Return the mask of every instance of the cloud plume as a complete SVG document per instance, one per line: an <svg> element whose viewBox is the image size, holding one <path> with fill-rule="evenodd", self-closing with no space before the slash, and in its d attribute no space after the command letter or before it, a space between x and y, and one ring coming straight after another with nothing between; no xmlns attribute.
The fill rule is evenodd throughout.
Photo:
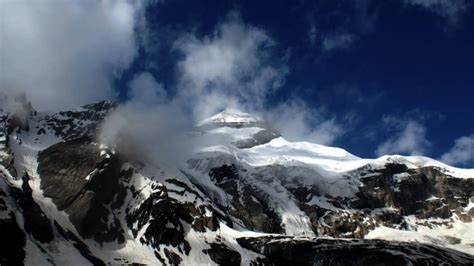
<svg viewBox="0 0 474 266"><path fill-rule="evenodd" d="M468 166L469 163L472 168L472 164L474 164L474 133L473 135L461 137L455 140L454 146L447 152L440 157L440 160L448 164L459 165L464 165Z"/></svg>
<svg viewBox="0 0 474 266"><path fill-rule="evenodd" d="M275 44L269 35L260 29L244 23L236 13L230 13L225 20L219 23L212 34L201 38L191 33L184 34L175 42L175 49L182 53L183 58L178 64L178 84L180 91L180 97L191 99L199 98L195 105L196 119L203 119L230 105L234 108L236 104L249 104L253 107L260 107L265 100L267 96L283 85L288 69L282 64L275 64L271 57L272 48Z"/></svg>
<svg viewBox="0 0 474 266"><path fill-rule="evenodd" d="M107 98L113 98L114 92L112 85L113 78L119 75L121 71L128 67L136 55L135 23L141 9L139 2L112 0L57 1L53 0L42 1L2 1L1 37L2 41L0 71L0 91L10 95L23 92L37 109L63 109Z"/></svg>
<svg viewBox="0 0 474 266"><path fill-rule="evenodd" d="M148 159L155 163L159 162L176 163L185 158L184 154L190 152L194 146L187 134L197 122L227 108L259 110L267 96L283 84L287 69L283 66L275 67L271 64L268 51L273 44L273 40L262 30L246 24L234 12L224 20L218 24L212 34L202 37L189 33L184 33L176 40L174 47L182 56L177 64L175 86L176 93L170 96L159 82L148 72L139 73L129 84L129 101L123 104L106 119L101 132L101 141L111 145L119 145L118 149L132 155L137 153L147 155Z"/></svg>
<svg viewBox="0 0 474 266"><path fill-rule="evenodd" d="M418 122L413 120L409 120L402 127L401 121L396 121L399 132L378 146L376 153L379 157L380 156L387 154L419 155L424 155L431 144L426 138L426 129L423 125Z"/></svg>
<svg viewBox="0 0 474 266"><path fill-rule="evenodd" d="M262 116L281 132L284 137L292 141L307 141L325 145L333 144L335 140L342 136L345 132L345 130L341 124L337 121L335 117L331 117L327 115L323 108L317 109L309 107L305 102L298 98L294 98L280 104L273 108L264 110Z"/></svg>

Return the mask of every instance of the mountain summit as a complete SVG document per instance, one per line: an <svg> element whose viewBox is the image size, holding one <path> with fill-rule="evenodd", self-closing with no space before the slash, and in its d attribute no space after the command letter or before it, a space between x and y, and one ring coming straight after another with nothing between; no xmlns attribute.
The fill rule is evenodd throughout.
<svg viewBox="0 0 474 266"><path fill-rule="evenodd" d="M128 158L94 140L101 125L115 105L109 102L100 102L69 111L54 113L29 112L23 125L16 123L14 114L3 113L0 122L0 240L0 264L7 265L91 264L96 265L112 264L255 265L323 265L332 263L346 265L389 264L474 264L474 169L458 169L426 157L390 155L375 159L361 159L342 149L305 142L291 142L258 117L235 110L226 110L199 123L189 137L200 144L180 168L167 168Z"/></svg>
<svg viewBox="0 0 474 266"><path fill-rule="evenodd" d="M226 124L230 125L237 124L243 124L241 125L249 124L260 123L264 121L260 118L252 115L235 109L225 109L225 110L209 118L203 120L197 125L200 126L207 124Z"/></svg>

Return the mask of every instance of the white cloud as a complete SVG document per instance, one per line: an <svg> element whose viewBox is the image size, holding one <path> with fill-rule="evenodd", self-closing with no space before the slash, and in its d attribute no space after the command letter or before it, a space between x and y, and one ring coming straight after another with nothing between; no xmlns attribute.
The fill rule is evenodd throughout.
<svg viewBox="0 0 474 266"><path fill-rule="evenodd" d="M285 66L275 66L271 64L271 46L275 44L267 34L259 29L243 23L235 14L218 24L212 35L199 38L189 33L179 39L174 46L184 55L179 64L177 75L177 92L171 97L166 98L165 102L150 106L143 98L153 98L157 91L161 91L161 86L147 73L138 75L131 84L131 101L120 107L105 123L100 137L105 143L122 145L118 149L132 155L137 153L147 155L148 159L156 163L165 161L169 164L178 163L193 149L194 145L186 134L195 123L226 108L230 108L259 113L286 136L289 140L310 141L322 144L330 144L344 133L342 126L333 117L327 117L322 109L311 109L300 99L293 99L270 109L264 107L268 96L281 85L287 72ZM135 96L137 91L141 96Z"/></svg>
<svg viewBox="0 0 474 266"><path fill-rule="evenodd" d="M275 128L279 130L286 139L293 141L307 141L325 145L330 145L338 138L343 135L345 131L341 124L337 122L334 117L327 117L323 109L313 109L308 107L306 103L299 99L293 99L283 103L272 109L263 112L263 117L271 123Z"/></svg>
<svg viewBox="0 0 474 266"><path fill-rule="evenodd" d="M339 49L345 49L349 47L355 40L355 36L352 34L347 33L343 33L341 34L334 34L325 36L322 40L322 49L327 52Z"/></svg>
<svg viewBox="0 0 474 266"><path fill-rule="evenodd" d="M134 79L130 82L129 87L130 87L129 94L131 100L151 105L161 103L165 101L167 97L167 93L164 88L162 84L157 82L153 75L148 72L142 72L134 77Z"/></svg>
<svg viewBox="0 0 474 266"><path fill-rule="evenodd" d="M241 21L235 13L217 25L214 34L200 38L189 33L182 36L175 42L175 48L182 53L182 59L178 64L176 93L167 97L162 85L154 79L150 73L142 73L136 76L129 86L130 101L122 105L106 119L101 134L101 141L113 146L133 158L137 154L154 163L177 164L194 148L187 134L199 120L210 116L226 108L253 110L258 109L265 100L268 94L278 88L282 84L287 70L274 67L270 64L269 50L273 43L270 37L260 29L247 25Z"/></svg>
<svg viewBox="0 0 474 266"><path fill-rule="evenodd" d="M378 146L376 153L379 156L390 154L423 155L431 144L426 138L426 130L424 126L417 121L409 120L394 137L389 138L388 140ZM395 122L399 125L400 121ZM388 126L393 127L393 124ZM389 122L392 123L393 121Z"/></svg>
<svg viewBox="0 0 474 266"><path fill-rule="evenodd" d="M264 102L267 96L281 86L287 73L287 69L283 66L274 66L271 61L271 52L274 41L262 30L244 23L237 14L232 13L222 22L217 25L214 34L200 38L192 34L184 34L175 44L175 48L183 54L183 60L179 62L179 88L181 97L189 98L196 106L196 118L201 119L213 114L223 108L228 101L232 104L246 102L258 106Z"/></svg>
<svg viewBox="0 0 474 266"><path fill-rule="evenodd" d="M461 165L474 164L474 133L473 135L460 137L461 138L456 139L454 146L447 152L440 157L440 160L448 164L457 165Z"/></svg>
<svg viewBox="0 0 474 266"><path fill-rule="evenodd" d="M469 7L467 1L463 0L405 0L409 5L419 6L437 14L447 19L450 24L456 24L459 20L462 15L467 11Z"/></svg>
<svg viewBox="0 0 474 266"><path fill-rule="evenodd" d="M9 94L25 92L35 107L40 109L65 108L113 97L114 93L111 83L113 77L119 75L122 70L127 68L136 55L136 46L134 32L135 22L141 7L138 1L102 0L64 1L45 0L41 1L1 1L1 39L0 90Z"/></svg>
<svg viewBox="0 0 474 266"><path fill-rule="evenodd" d="M192 143L186 134L190 131L193 122L188 120L189 116L183 109L181 105L174 102L169 102L156 105L145 104L141 102L133 100L121 105L107 117L102 125L99 139L101 142L114 148L123 155L127 156L132 160L139 160L157 164L169 166L175 166L188 157L188 152L192 151Z"/></svg>

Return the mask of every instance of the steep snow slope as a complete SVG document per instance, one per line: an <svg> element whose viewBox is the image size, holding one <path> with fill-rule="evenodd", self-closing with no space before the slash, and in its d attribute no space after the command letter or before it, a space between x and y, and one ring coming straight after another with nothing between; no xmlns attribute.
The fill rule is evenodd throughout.
<svg viewBox="0 0 474 266"><path fill-rule="evenodd" d="M230 193L216 187L206 174L212 169L221 165L237 165L247 172L239 176L247 182L257 186L261 193L265 194L268 202L279 215L286 235L313 235L308 216L311 212L300 210L301 201L295 198L295 189L306 188L317 192L307 194L307 204L328 210L344 212L350 216L358 211L342 199L354 198L359 193L359 187L364 185L360 178L362 173L368 178L367 171L373 172L383 168L388 164L399 164L405 166L407 171L423 168L434 168L450 178L474 178L474 169L459 169L426 157L393 155L372 159L363 159L353 155L342 149L305 142L288 142L282 137L276 137L265 143L244 149L221 142L215 144L202 147L189 162L189 168L202 174L196 180L210 191L214 191L216 195L225 195ZM452 217L434 218L434 220L419 219L413 215L405 217L410 230L401 230L409 236L402 239L445 245L471 253L474 252L470 245L474 244L474 239L467 231L474 231L474 225L469 218L464 219L468 223L459 221L458 215L454 213ZM242 129L253 129L255 123L265 124L258 118L245 113L227 110L198 124L199 128L212 123L216 128L208 127L202 135L197 135L197 143L201 142L200 138L218 138L218 135L226 134L230 137L241 136ZM367 238L385 238L393 240L397 237L383 230L384 225L373 227ZM404 178L409 180L411 175L404 171L402 173L393 175L393 183L400 183ZM471 182L462 200L470 201L474 194ZM449 235L462 239L458 245L451 243ZM233 205L220 196L217 201L224 206ZM471 210L469 203L459 211L465 213ZM393 202L388 202L388 207L392 207ZM411 230L419 230L411 235ZM235 128L235 123L239 123L239 127ZM319 223L324 224L320 217ZM398 189L394 184L394 190Z"/></svg>

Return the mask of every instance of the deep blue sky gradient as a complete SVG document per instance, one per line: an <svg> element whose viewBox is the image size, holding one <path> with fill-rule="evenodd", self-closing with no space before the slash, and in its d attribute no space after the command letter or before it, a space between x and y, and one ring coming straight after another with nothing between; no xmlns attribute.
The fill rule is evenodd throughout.
<svg viewBox="0 0 474 266"><path fill-rule="evenodd" d="M382 117L389 116L420 121L427 129L427 139L433 144L426 155L437 158L452 146L455 139L474 133L474 11L472 7L455 23L440 15L425 9L405 4L401 1L227 1L218 0L198 1L175 0L162 2L150 7L146 14L148 26L152 33L152 49L143 49L133 65L117 83L122 97L126 97L126 84L139 71L149 71L168 88L172 88L179 54L171 49L172 43L180 33L191 30L202 36L212 33L216 25L231 11L239 12L244 22L266 31L276 41L275 60L284 60L290 71L285 84L270 100L270 105L294 96L302 97L313 107L326 106L328 112L344 122L347 132L332 145L342 147L359 156L374 157L377 146L393 134L383 124ZM331 51L323 51L320 40L311 44L308 34L314 25L318 37L334 34L348 33L354 35L354 41L348 47Z"/></svg>

